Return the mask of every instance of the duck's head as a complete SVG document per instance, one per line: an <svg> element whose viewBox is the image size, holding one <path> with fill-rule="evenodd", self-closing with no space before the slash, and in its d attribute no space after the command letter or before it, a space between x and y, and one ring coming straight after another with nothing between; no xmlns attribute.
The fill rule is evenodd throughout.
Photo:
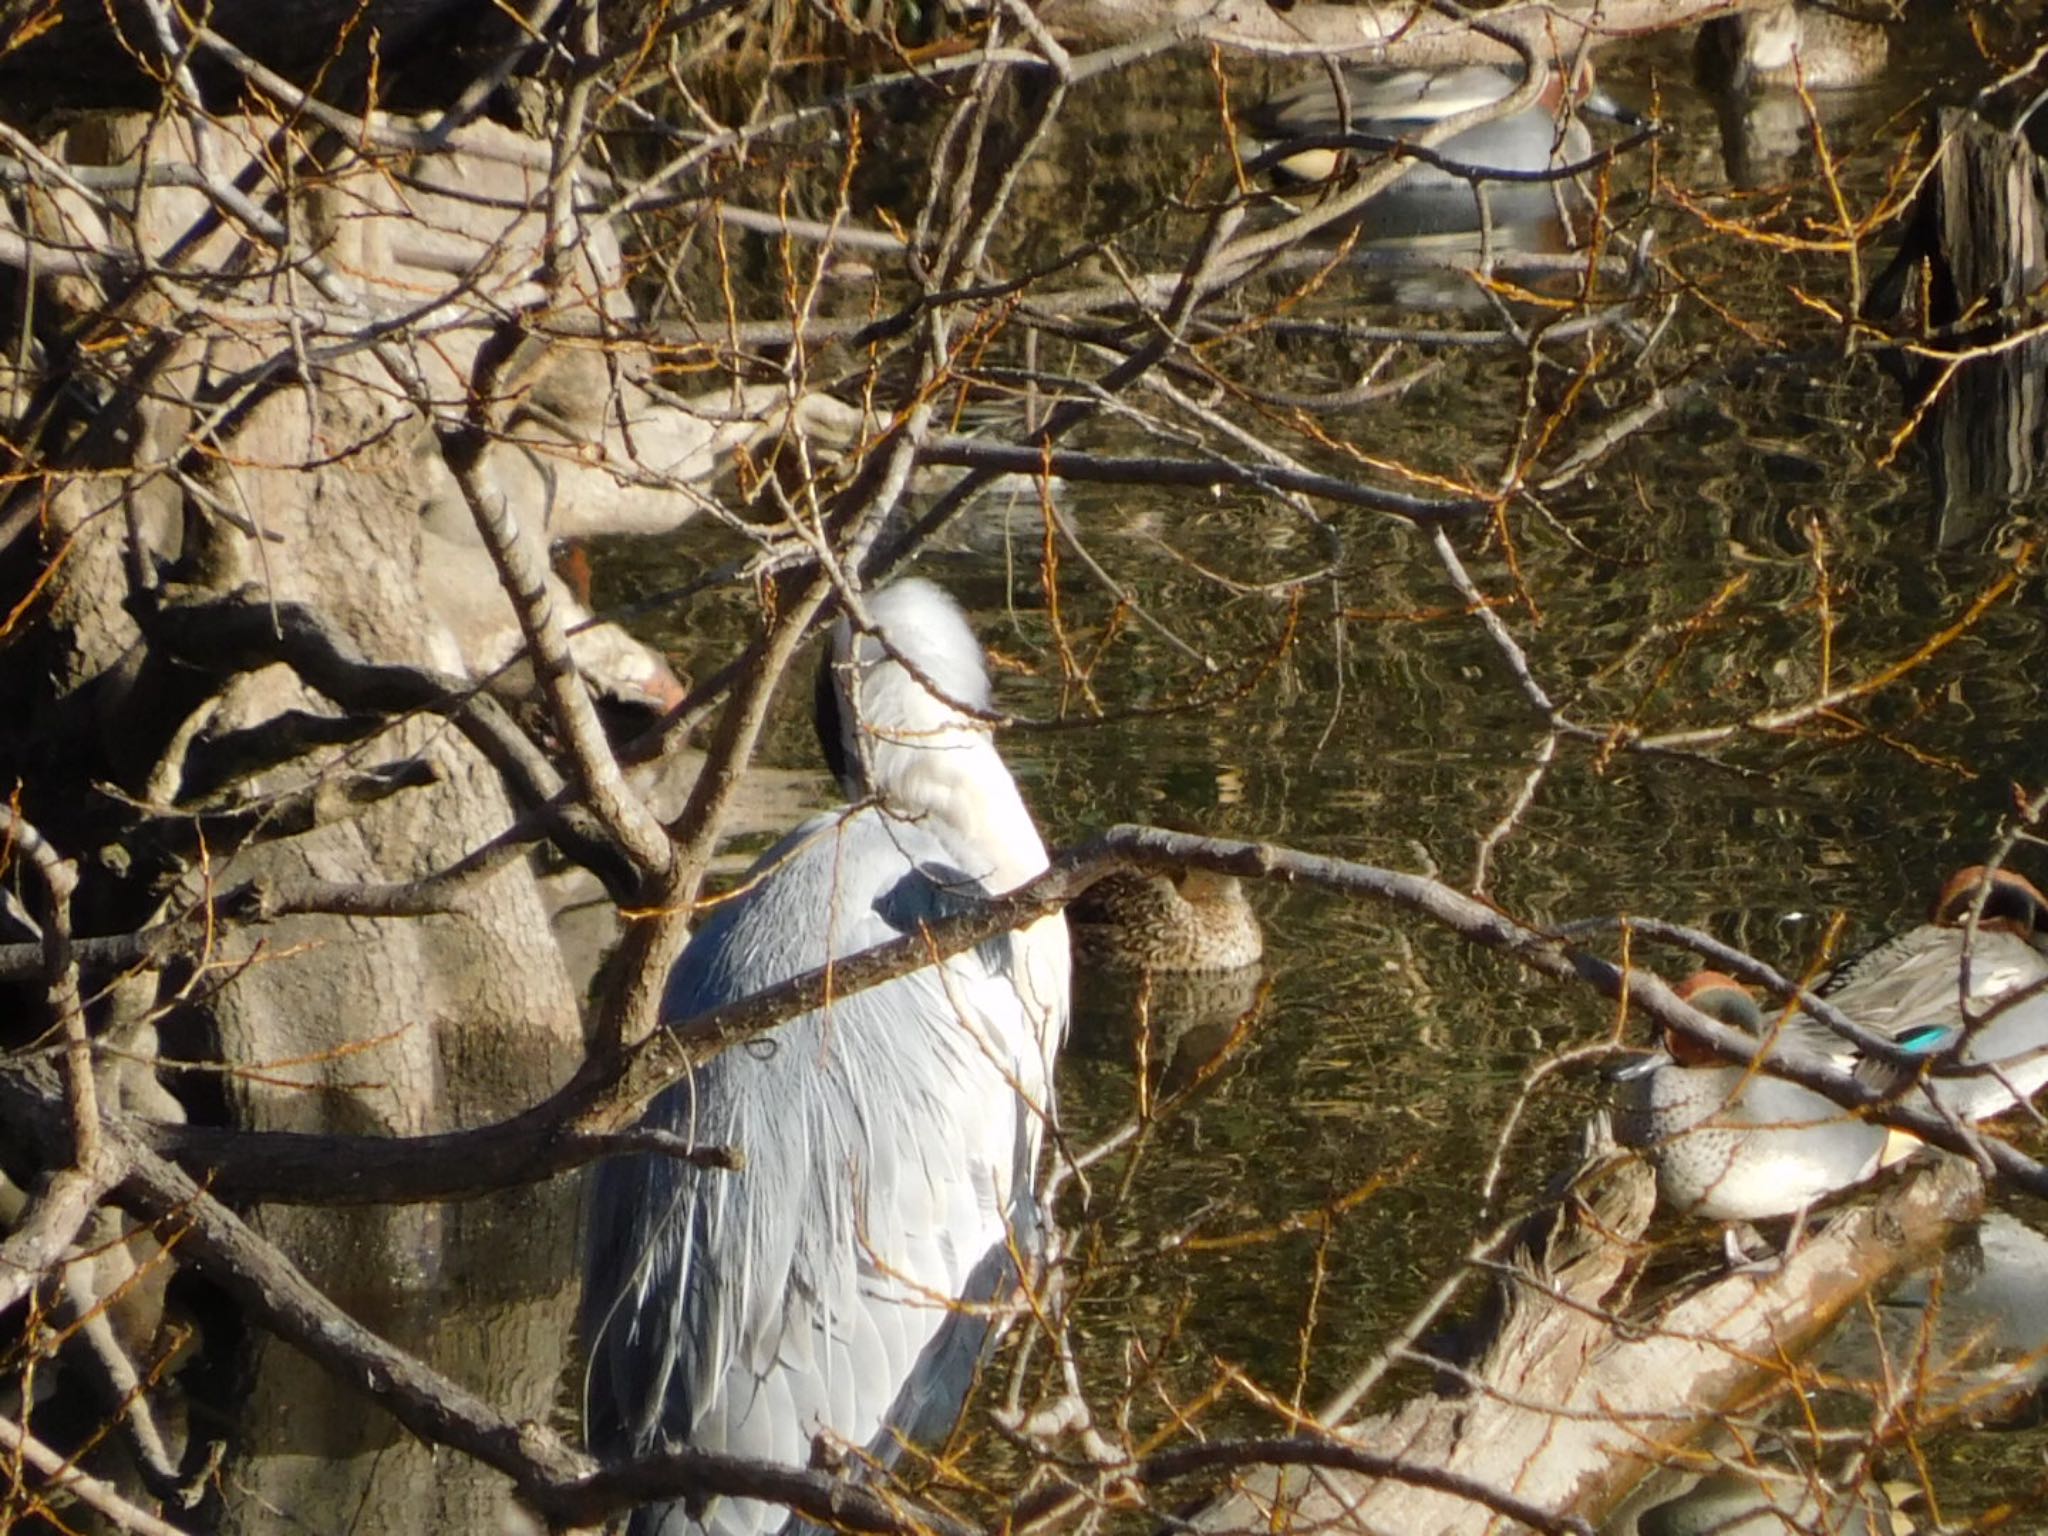
<svg viewBox="0 0 2048 1536"><path fill-rule="evenodd" d="M1224 905L1241 903L1244 899L1240 881L1235 875L1189 866L1179 870L1171 877L1176 888L1184 899L1195 905Z"/></svg>
<svg viewBox="0 0 2048 1536"><path fill-rule="evenodd" d="M1750 990L1734 978L1707 968L1693 974L1675 988L1677 997L1716 1021L1760 1037L1767 1026L1762 1011ZM1666 1031L1665 1048L1678 1063L1689 1066L1717 1064L1722 1060L1706 1047L1678 1031Z"/></svg>
<svg viewBox="0 0 2048 1536"><path fill-rule="evenodd" d="M1980 887L1990 880L1978 926L1980 930L2007 933L2043 950L2048 950L2048 898L2021 874L2004 869L1989 872L1984 865L1973 865L1956 872L1943 886L1933 908L1931 921L1938 927L1963 927Z"/></svg>
<svg viewBox="0 0 2048 1536"><path fill-rule="evenodd" d="M1612 100L1597 84L1593 59L1590 54L1582 54L1574 61L1562 63L1551 70L1551 80L1545 86L1543 104L1555 114L1568 105L1574 107L1590 107L1599 115L1607 115Z"/></svg>
<svg viewBox="0 0 2048 1536"><path fill-rule="evenodd" d="M1804 33L1799 8L1792 4L1783 4L1769 9L1743 12L1736 20L1742 63L1750 73L1789 69L1801 47Z"/></svg>

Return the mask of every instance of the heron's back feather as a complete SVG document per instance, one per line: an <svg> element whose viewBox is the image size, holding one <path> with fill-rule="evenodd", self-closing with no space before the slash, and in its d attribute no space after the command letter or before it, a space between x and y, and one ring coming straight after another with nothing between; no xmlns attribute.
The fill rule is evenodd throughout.
<svg viewBox="0 0 2048 1536"><path fill-rule="evenodd" d="M1057 917L846 998L714 1058L656 1099L646 1122L745 1154L739 1173L705 1172L671 1160L636 1158L608 1163L597 1176L584 1332L592 1357L590 1438L608 1456L685 1444L804 1465L819 1431L890 1460L899 1436L942 1434L959 1410L990 1326L984 1303L1012 1285L1011 1241L1034 1233L1032 1180L1050 1095L1049 1066L1065 1016L1065 938ZM700 928L671 976L663 1016L670 1025L903 934L986 894L932 830L872 807L813 818L761 859L747 893L717 909ZM782 1524L779 1508L722 1499L699 1522L679 1506L643 1511L635 1530L747 1536Z"/></svg>

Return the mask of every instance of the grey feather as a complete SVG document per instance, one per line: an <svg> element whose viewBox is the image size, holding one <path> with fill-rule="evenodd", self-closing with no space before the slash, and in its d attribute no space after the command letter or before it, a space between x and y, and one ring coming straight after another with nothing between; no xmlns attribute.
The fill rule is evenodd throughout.
<svg viewBox="0 0 2048 1536"><path fill-rule="evenodd" d="M644 1122L745 1155L734 1173L641 1156L605 1164L595 1179L582 1325L590 1365L585 1418L592 1447L608 1460L686 1446L804 1466L819 1435L891 1464L905 1441L941 1437L956 1419L1006 1299L1043 1230L1032 1189L1050 1105L1050 1067L1067 1015L1066 933L1056 916L828 1005L713 1059L656 1099ZM662 1016L669 1025L911 932L1044 868L1044 850L984 728L911 683L905 669L840 631L838 688L861 688L865 729L900 733L864 744L880 803L816 817L783 839L699 928L670 976ZM962 703L987 697L979 666L929 648L973 642L951 601L926 584L904 583L868 600L891 643ZM725 1498L702 1510L671 1504L637 1510L630 1528L641 1536L756 1536L791 1524L781 1507Z"/></svg>

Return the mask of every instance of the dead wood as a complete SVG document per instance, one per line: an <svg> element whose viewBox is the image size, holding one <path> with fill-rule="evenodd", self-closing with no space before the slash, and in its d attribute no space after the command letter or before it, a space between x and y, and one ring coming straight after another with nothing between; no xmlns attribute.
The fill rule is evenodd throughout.
<svg viewBox="0 0 2048 1536"><path fill-rule="evenodd" d="M2048 452L2048 339L2039 291L2048 270L2048 165L2021 134L1997 127L1973 111L1945 107L1934 117L1934 160L1893 259L1872 283L1864 311L1872 319L1915 329L1890 356L1915 402L1915 439L1937 476L1944 542L1966 536L1982 519L1978 509L1988 502L2025 496L2039 483Z"/></svg>
<svg viewBox="0 0 2048 1536"><path fill-rule="evenodd" d="M1517 1255L1504 1322L1459 1395L1420 1397L1400 1409L1332 1429L1338 1443L1399 1458L1400 1471L1376 1479L1333 1470L1269 1470L1250 1477L1193 1521L1203 1531L1479 1532L1493 1528L1499 1509L1471 1489L1498 1490L1544 1513L1543 1528L1590 1530L1650 1469L1712 1428L1721 1414L1749 1406L1783 1381L1787 1368L1857 1300L1928 1259L1981 1205L1982 1185L1968 1165L1950 1160L1916 1172L1876 1202L1842 1213L1773 1275L1728 1275L1645 1314L1632 1311L1613 1289L1633 1256L1650 1213L1649 1171L1629 1162L1600 1172L1545 1243ZM1467 1492L1431 1485L1433 1475L1459 1479Z"/></svg>

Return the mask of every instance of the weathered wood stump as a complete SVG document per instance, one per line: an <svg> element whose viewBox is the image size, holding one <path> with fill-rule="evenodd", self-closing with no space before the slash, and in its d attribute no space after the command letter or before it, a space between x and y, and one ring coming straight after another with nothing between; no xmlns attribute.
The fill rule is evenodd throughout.
<svg viewBox="0 0 2048 1536"><path fill-rule="evenodd" d="M1429 1395L1330 1431L1340 1444L1401 1462L1398 1472L1376 1477L1346 1469L1292 1467L1257 1471L1194 1518L1205 1533L1330 1530L1379 1536L1490 1531L1518 1506L1529 1520L1602 1522L1647 1475L1712 1433L1723 1414L1750 1409L1788 1384L1788 1367L1861 1298L1929 1259L1981 1203L1982 1186L1973 1168L1953 1159L1919 1169L1871 1203L1843 1212L1774 1272L1729 1274L1687 1289L1644 1311L1629 1300L1633 1274L1654 1201L1653 1175L1631 1156L1595 1163L1577 1179L1558 1210L1533 1221L1515 1255L1498 1326L1462 1393Z"/></svg>
<svg viewBox="0 0 2048 1536"><path fill-rule="evenodd" d="M1962 109L1946 108L1937 117L1935 163L1894 259L1873 284L1865 307L1869 318L1918 327L1919 344L1894 356L1910 397L1925 415L1917 434L1942 504L1944 538L1967 532L1969 519L1955 515L1982 501L2003 504L2035 489L2048 456L2048 339L2039 333L2048 314L2038 294L2048 274L2048 167L2023 138Z"/></svg>

